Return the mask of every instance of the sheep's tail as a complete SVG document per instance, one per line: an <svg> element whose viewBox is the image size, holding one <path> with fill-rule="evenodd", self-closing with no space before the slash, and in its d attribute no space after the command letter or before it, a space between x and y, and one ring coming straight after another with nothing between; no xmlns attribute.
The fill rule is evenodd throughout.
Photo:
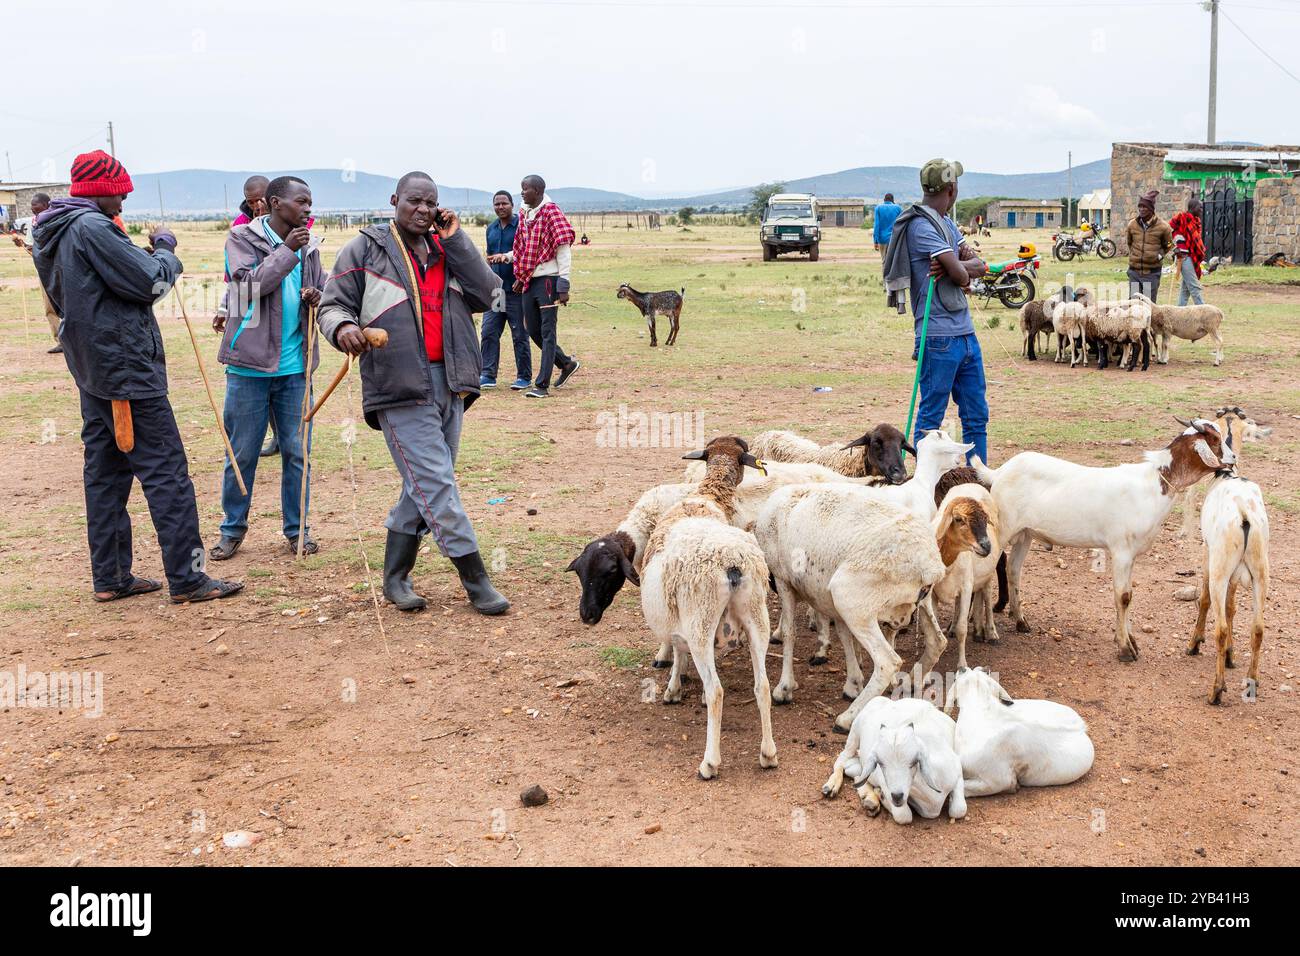
<svg viewBox="0 0 1300 956"><path fill-rule="evenodd" d="M683 286L680 290L680 294L683 298L684 297L686 290Z"/></svg>
<svg viewBox="0 0 1300 956"><path fill-rule="evenodd" d="M1009 593L1006 568L1007 558L1005 551L1000 555L996 568L998 591L998 597L993 609L996 613L1003 611L1009 602Z"/></svg>

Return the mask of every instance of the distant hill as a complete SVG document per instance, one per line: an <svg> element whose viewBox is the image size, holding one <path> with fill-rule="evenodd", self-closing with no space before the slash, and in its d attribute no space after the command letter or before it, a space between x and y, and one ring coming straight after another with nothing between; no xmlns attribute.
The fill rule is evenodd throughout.
<svg viewBox="0 0 1300 956"><path fill-rule="evenodd" d="M125 210L132 216L158 215L160 185L163 213L178 216L219 215L236 211L242 198L242 184L253 172L197 169L135 175L135 190ZM879 198L890 191L900 200L917 197L919 168L906 166L863 167L786 181L789 191L815 192L818 196ZM311 185L317 211L386 209L394 183L393 177L334 169L290 170ZM581 187L559 187L548 191L564 208L576 211L599 209L618 210L650 209L673 210L688 205L698 207L738 207L749 203L750 187L679 198L646 199L625 193ZM961 179L961 190L966 195L996 195L1035 199L1061 197L1067 192L1067 171L1011 174L968 172ZM459 210L480 211L491 209L491 190L440 184L440 201ZM1074 195L1109 186L1111 161L1103 159L1073 168ZM286 171L266 171L267 176L283 175Z"/></svg>
<svg viewBox="0 0 1300 956"><path fill-rule="evenodd" d="M919 167L889 166L885 167L863 167L799 179L785 180L787 189L792 192L812 192L824 197L858 197L878 199L890 191L900 200L919 197ZM1068 170L1054 172L1010 174L967 172L960 179L960 191L967 195L997 195L1031 199L1058 198L1066 194L1069 182ZM1074 195L1110 185L1110 159L1106 158L1073 168ZM670 209L673 204L700 206L748 203L751 191L746 188L673 200L659 200L656 204Z"/></svg>

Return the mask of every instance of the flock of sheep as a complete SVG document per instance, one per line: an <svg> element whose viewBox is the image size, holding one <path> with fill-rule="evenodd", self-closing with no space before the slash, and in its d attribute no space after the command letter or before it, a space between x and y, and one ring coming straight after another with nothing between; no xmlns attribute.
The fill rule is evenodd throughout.
<svg viewBox="0 0 1300 956"><path fill-rule="evenodd" d="M1037 359L1038 336L1057 334L1056 363L1068 361L1071 367L1089 362L1089 342L1096 348L1098 368L1106 368L1113 356L1119 366L1133 370L1140 356L1144 372L1149 367L1152 345L1157 363L1168 364L1170 338L1179 338L1193 342L1209 336L1214 346L1213 365L1221 365L1223 358L1223 342L1220 331L1224 313L1217 307L1210 305L1159 305L1139 292L1126 299L1101 299L1083 287L1076 289L1066 286L1047 299L1028 302L1020 309L1020 327L1023 337L1022 354L1032 361Z"/></svg>
<svg viewBox="0 0 1300 956"><path fill-rule="evenodd" d="M1165 447L1132 464L1096 468L1033 452L1017 454L996 470L965 458L973 446L956 442L941 430L929 432L912 448L898 429L881 424L848 445L820 446L789 431L764 431L750 444L737 437L719 437L692 454L684 480L647 489L614 531L591 542L568 567L581 581L580 618L595 626L626 580L640 587L644 620L661 644L653 664L671 668L663 703L680 702L688 657L699 676L708 725L699 777L710 780L719 772L723 693L715 657L742 644L749 648L761 727L760 766L777 766L770 705L790 703L798 687L793 666L797 606L806 604L820 640L810 665L827 661L832 626L845 652L847 709L835 719L835 729L850 736L822 793L834 797L848 773L868 813L887 805L894 820L965 814L965 798L1074 781L1092 767L1093 751L1083 719L1068 707L1047 701L1013 700L985 670L967 668L965 641L970 624L977 642L996 643L994 588L1005 568L1005 598L1018 631L1029 631L1021 606L1021 571L1032 542L1105 550L1111 559L1119 659L1136 660L1139 650L1129 628L1133 562L1150 548L1178 495L1213 476L1200 516L1205 547L1199 622L1186 651L1197 654L1212 609L1219 658L1209 701L1219 703L1232 657L1232 620L1236 587L1250 584L1255 597L1248 693L1256 690L1268 574L1268 521L1259 487L1235 474L1238 449L1258 429L1238 408L1222 409L1213 420L1194 419ZM918 697L885 695L903 673L895 635L913 621L923 644L913 671L919 689L953 636L959 643L957 678L947 686L943 710ZM773 690L765 668L768 643L775 637L782 643L781 677ZM780 613L775 636L768 619L768 589L779 595ZM872 674L866 680L858 662L858 647L872 659ZM946 634L935 611L951 607L951 628ZM917 460L910 479L903 464L904 451Z"/></svg>

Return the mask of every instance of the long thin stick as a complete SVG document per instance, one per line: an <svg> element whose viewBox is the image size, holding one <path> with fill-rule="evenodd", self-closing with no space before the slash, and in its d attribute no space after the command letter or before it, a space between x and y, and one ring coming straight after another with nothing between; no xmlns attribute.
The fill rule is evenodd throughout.
<svg viewBox="0 0 1300 956"><path fill-rule="evenodd" d="M218 408L205 368L195 334L187 314L182 297L179 292L179 275L173 285L173 291L190 338L198 367L219 430L240 491L246 498L249 493L237 461L236 456L225 428L221 412Z"/></svg>
<svg viewBox="0 0 1300 956"><path fill-rule="evenodd" d="M306 414L305 420L310 422L319 410L348 373L352 366L352 356L348 354L344 364L336 374L320 397Z"/></svg>
<svg viewBox="0 0 1300 956"><path fill-rule="evenodd" d="M935 287L936 279L932 275L928 285L923 317L918 355L917 366L912 389L907 422L905 433L905 438L910 441L920 377L923 364L931 302Z"/></svg>
<svg viewBox="0 0 1300 956"><path fill-rule="evenodd" d="M30 347L30 337L27 290L25 284L20 285L23 309L24 325L24 347Z"/></svg>
<svg viewBox="0 0 1300 956"><path fill-rule="evenodd" d="M307 533L307 496L310 455L308 436L310 427L307 415L311 405L313 364L312 359L317 325L316 318L316 306L311 306L308 315L308 325L306 337L305 382L305 389L302 407L302 420L300 424L300 445L302 449L303 462L300 492L299 531L297 546L297 560L304 558L304 550Z"/></svg>

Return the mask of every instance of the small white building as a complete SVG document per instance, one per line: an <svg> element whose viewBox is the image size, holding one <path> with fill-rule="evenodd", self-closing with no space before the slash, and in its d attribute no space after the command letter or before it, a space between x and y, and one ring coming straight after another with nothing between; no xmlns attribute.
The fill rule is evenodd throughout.
<svg viewBox="0 0 1300 956"><path fill-rule="evenodd" d="M1098 228L1110 228L1111 192L1109 188L1094 190L1082 196L1078 202L1078 212L1081 223L1085 219Z"/></svg>

